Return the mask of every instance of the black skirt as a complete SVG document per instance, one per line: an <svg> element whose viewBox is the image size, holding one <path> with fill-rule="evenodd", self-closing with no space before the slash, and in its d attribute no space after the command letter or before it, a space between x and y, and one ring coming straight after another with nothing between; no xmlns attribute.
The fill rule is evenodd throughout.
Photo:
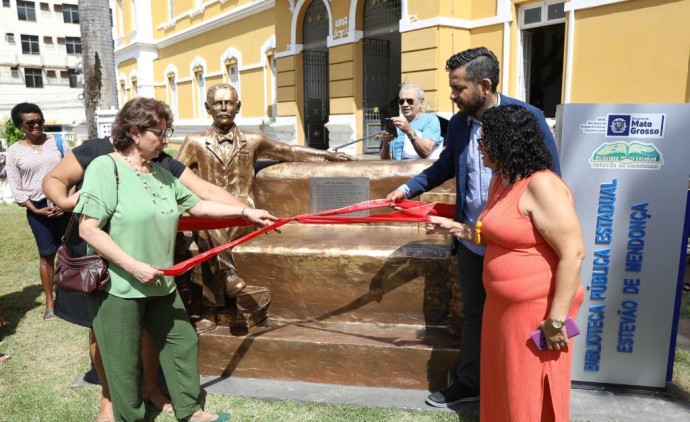
<svg viewBox="0 0 690 422"><path fill-rule="evenodd" d="M74 324L88 328L92 328L92 321L87 304L86 295L79 293L67 291L57 287L56 292L56 297L54 307L54 314L62 319Z"/></svg>

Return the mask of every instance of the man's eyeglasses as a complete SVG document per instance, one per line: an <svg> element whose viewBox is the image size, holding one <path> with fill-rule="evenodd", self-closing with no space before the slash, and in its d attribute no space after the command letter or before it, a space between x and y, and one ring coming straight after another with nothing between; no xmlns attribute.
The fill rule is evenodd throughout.
<svg viewBox="0 0 690 422"><path fill-rule="evenodd" d="M37 125L41 126L44 124L45 120L43 119L35 119L37 120L33 120L25 121L24 124L28 127L33 127Z"/></svg>
<svg viewBox="0 0 690 422"><path fill-rule="evenodd" d="M165 138L170 138L173 134L175 129L171 128L166 128L165 130L153 128L147 128L145 129L155 134L157 137L162 138L164 134Z"/></svg>
<svg viewBox="0 0 690 422"><path fill-rule="evenodd" d="M411 98L401 98L398 100L398 104L402 106L403 105L406 103L411 106L412 105L414 104L415 99Z"/></svg>

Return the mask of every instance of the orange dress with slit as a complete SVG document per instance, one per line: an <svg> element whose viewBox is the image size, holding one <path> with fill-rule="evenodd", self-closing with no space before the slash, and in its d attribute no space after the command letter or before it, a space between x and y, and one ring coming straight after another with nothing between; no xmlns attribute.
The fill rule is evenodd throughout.
<svg viewBox="0 0 690 422"><path fill-rule="evenodd" d="M556 421L568 422L573 340L569 341L568 347L560 351L538 350L529 336L548 315L555 288L555 278L558 256L536 229L530 218L522 214L518 208L518 203L532 176L505 187L496 179L492 185L487 205L482 216L482 235L487 245L484 261L483 280L487 295L483 313L480 376L480 421L485 422L532 422L541 420L542 408L552 404ZM575 319L583 300L584 290L579 286L568 314ZM544 400L547 387L551 398L550 402Z"/></svg>

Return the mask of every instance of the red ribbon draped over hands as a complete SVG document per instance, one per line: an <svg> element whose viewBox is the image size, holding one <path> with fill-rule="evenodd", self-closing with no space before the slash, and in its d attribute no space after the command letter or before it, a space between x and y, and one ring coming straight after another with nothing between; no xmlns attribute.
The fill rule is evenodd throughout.
<svg viewBox="0 0 690 422"><path fill-rule="evenodd" d="M305 224L343 224L366 223L395 222L429 222L428 215L434 215L453 218L455 206L451 204L430 203L404 200L395 203L384 199L379 199L364 202L341 208L287 218L281 218L272 224L258 229L223 245L218 246L184 261L162 270L165 276L176 276L182 274L197 265L228 249L248 241L262 234L267 233L293 221ZM241 218L219 219L188 217L182 216L179 221L178 231L192 230L192 231L224 228L239 226L245 226L254 224ZM381 214L364 217L354 216L343 216L343 214L393 206L394 205L400 209L387 214Z"/></svg>

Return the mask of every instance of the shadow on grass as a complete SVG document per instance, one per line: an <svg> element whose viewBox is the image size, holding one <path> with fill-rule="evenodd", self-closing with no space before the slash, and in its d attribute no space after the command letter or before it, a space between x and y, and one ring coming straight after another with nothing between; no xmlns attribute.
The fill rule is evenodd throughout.
<svg viewBox="0 0 690 422"><path fill-rule="evenodd" d="M17 291L1 296L0 297L0 310L9 324L0 328L0 336L11 335L15 333L19 322L25 315L35 308L43 306L43 303L39 300L42 296L43 292L41 285L32 285L24 287L21 291Z"/></svg>

